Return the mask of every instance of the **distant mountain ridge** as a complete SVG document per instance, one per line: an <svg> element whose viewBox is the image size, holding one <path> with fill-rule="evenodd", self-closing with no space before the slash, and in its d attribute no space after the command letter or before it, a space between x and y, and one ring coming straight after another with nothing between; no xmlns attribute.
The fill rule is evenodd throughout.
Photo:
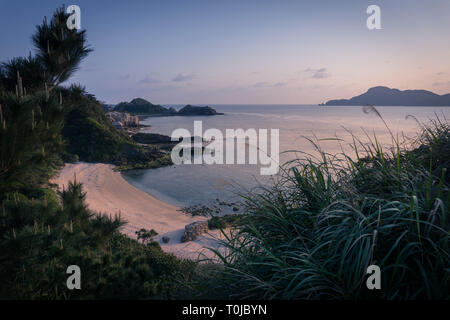
<svg viewBox="0 0 450 320"><path fill-rule="evenodd" d="M439 95L427 90L403 90L393 89L382 86L377 86L370 89L365 93L350 99L330 100L324 104L328 106L336 106L340 105L345 106L361 106L370 104L377 106L450 106L450 94Z"/></svg>
<svg viewBox="0 0 450 320"><path fill-rule="evenodd" d="M180 115L184 116L197 115L222 115L212 108L208 106L200 107L202 106L195 106L187 105L177 112L174 108L166 108L160 105L155 105L144 99L140 98L136 98L129 102L122 102L118 104L114 107L114 111L122 112L126 112L134 114L156 116L171 116Z"/></svg>

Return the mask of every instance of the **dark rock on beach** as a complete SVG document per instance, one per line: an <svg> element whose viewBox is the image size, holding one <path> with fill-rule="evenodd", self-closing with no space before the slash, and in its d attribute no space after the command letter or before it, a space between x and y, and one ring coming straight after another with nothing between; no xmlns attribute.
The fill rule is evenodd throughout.
<svg viewBox="0 0 450 320"><path fill-rule="evenodd" d="M185 226L185 231L181 239L181 243L182 242L192 241L196 239L202 234L208 232L209 228L208 227L208 221L198 221L200 222L195 222Z"/></svg>

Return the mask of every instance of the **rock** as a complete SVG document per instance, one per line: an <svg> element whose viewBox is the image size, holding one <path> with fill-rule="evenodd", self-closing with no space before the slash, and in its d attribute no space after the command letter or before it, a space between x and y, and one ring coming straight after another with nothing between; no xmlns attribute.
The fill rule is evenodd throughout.
<svg viewBox="0 0 450 320"><path fill-rule="evenodd" d="M142 133L141 132L134 134L132 137L133 140L139 143L148 144L169 143L177 144L179 142L173 142L171 141L171 137L159 134L153 133Z"/></svg>
<svg viewBox="0 0 450 320"><path fill-rule="evenodd" d="M233 211L238 211L239 210L239 206L235 206L237 205L233 206Z"/></svg>
<svg viewBox="0 0 450 320"><path fill-rule="evenodd" d="M170 240L170 238L165 236L162 237L162 242L164 243L168 243Z"/></svg>
<svg viewBox="0 0 450 320"><path fill-rule="evenodd" d="M212 108L208 106L202 107L198 106L186 105L186 106L179 110L177 114L178 115L201 115L205 116L214 115L223 115L223 113L219 113L215 110Z"/></svg>
<svg viewBox="0 0 450 320"><path fill-rule="evenodd" d="M185 226L185 231L181 239L181 243L182 242L192 241L196 239L202 234L208 232L208 222L206 221L198 221L200 222L195 222Z"/></svg>
<svg viewBox="0 0 450 320"><path fill-rule="evenodd" d="M140 98L136 98L129 102L122 102L115 106L113 110L120 112L128 112L136 114L145 114L150 115L154 114L161 115L169 115L177 111L167 109L160 105L156 105L144 99Z"/></svg>
<svg viewBox="0 0 450 320"><path fill-rule="evenodd" d="M207 116L210 115L221 115L224 113L219 113L211 107L207 106L204 107L198 106L187 105L177 112L174 108L166 108L160 105L155 105L148 101L144 99L140 98L136 98L129 102L122 102L114 107L114 111L123 112L127 112L135 114L158 116L171 116L178 115L182 116L203 115Z"/></svg>
<svg viewBox="0 0 450 320"><path fill-rule="evenodd" d="M139 126L139 117L137 116L122 112L110 111L112 112L107 112L106 115L115 127L119 129L124 129L128 127L135 127Z"/></svg>

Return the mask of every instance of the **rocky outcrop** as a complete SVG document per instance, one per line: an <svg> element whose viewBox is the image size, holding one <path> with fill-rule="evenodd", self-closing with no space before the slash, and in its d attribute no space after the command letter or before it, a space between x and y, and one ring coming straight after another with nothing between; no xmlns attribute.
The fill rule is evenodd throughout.
<svg viewBox="0 0 450 320"><path fill-rule="evenodd" d="M139 143L148 144L171 143L172 143L171 138L171 137L164 135L153 133L143 133L139 132L132 136L133 140ZM178 143L175 140L174 144Z"/></svg>
<svg viewBox="0 0 450 320"><path fill-rule="evenodd" d="M134 115L131 115L127 113L121 112L111 111L113 112L107 112L106 115L117 129L124 129L130 127L138 127L139 125L139 117Z"/></svg>
<svg viewBox="0 0 450 320"><path fill-rule="evenodd" d="M136 98L129 102L122 102L116 105L113 110L119 112L125 112L138 115L153 116L202 116L217 115L221 115L224 113L219 113L211 107L207 106L197 106L187 105L178 111L177 111L172 107L166 108L160 105L156 105L144 99L140 98Z"/></svg>
<svg viewBox="0 0 450 320"><path fill-rule="evenodd" d="M219 113L215 110L212 108L208 106L203 107L197 106L187 105L181 109L177 112L177 115L185 115L183 116L198 115L206 116L213 115L223 115L223 113Z"/></svg>
<svg viewBox="0 0 450 320"><path fill-rule="evenodd" d="M185 226L185 231L181 239L181 243L182 242L192 241L196 239L202 234L208 232L208 221L198 221Z"/></svg>
<svg viewBox="0 0 450 320"><path fill-rule="evenodd" d="M127 112L135 114L158 115L169 115L177 112L173 109L167 109L160 105L156 105L144 99L140 98L136 98L129 102L122 102L114 107L114 111Z"/></svg>

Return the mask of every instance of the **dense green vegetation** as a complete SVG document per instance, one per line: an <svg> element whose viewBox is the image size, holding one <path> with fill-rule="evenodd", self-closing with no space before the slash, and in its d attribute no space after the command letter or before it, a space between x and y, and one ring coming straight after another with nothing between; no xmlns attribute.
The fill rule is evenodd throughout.
<svg viewBox="0 0 450 320"><path fill-rule="evenodd" d="M64 101L71 104L68 111L65 115L65 123L61 133L67 142L67 152L76 155L81 159L85 161L101 161L110 162L115 160L123 151L127 147L132 148L133 144L129 140L127 136L114 128L110 121L106 118L105 113L98 102L94 97L87 94L82 88L73 87L66 91L64 97Z"/></svg>
<svg viewBox="0 0 450 320"><path fill-rule="evenodd" d="M227 214L229 215L217 216L212 216L208 221L208 227L210 230L241 227L246 224L247 220L247 215L245 214Z"/></svg>
<svg viewBox="0 0 450 320"><path fill-rule="evenodd" d="M450 265L449 237L450 223L450 204L448 167L450 156L450 135L448 122L438 120L425 127L417 140L400 143L397 138L392 137L395 147L389 152L384 151L374 136L369 144L354 138L355 158L327 154L316 144L320 158L309 157L288 163L284 167L284 177L279 183L259 194L247 196L250 207L246 223L232 233L224 243L228 250L228 254L220 255L225 267L219 272L214 272L215 286L209 283L209 294L224 292L229 296L238 298L293 299L450 299ZM366 286L366 268L374 263L381 268L381 290L368 290Z"/></svg>
<svg viewBox="0 0 450 320"><path fill-rule="evenodd" d="M116 161L115 156L121 159L125 148L128 162L130 155L138 159L149 154L127 137L114 129L106 119L97 100L78 86L62 87L63 83L70 77L90 51L86 44L85 32L69 31L65 25L68 16L59 8L49 22L45 21L38 26L33 38L37 54L26 58L15 58L0 65L0 167L0 299L21 299L154 298L172 298L177 296L180 280L190 274L195 266L192 262L182 261L163 252L157 243L148 238L142 238L144 244L118 233L124 222L120 218L94 213L87 209L82 185L74 181L64 190L56 194L48 180L63 164L62 159L74 159L76 154L82 159L96 161ZM79 265L82 271L82 290L69 290L66 285L67 275L66 270L69 265Z"/></svg>
<svg viewBox="0 0 450 320"><path fill-rule="evenodd" d="M141 132L134 134L132 137L133 140L139 143L149 144L170 143L174 144L178 143L177 141L171 142L171 137L155 133L142 133Z"/></svg>
<svg viewBox="0 0 450 320"><path fill-rule="evenodd" d="M91 95L86 93L84 89L77 86L72 86L67 89L62 89L62 97L65 102L66 110L64 121L64 125L61 132L63 137L67 144L64 160L78 159L83 161L92 162L101 162L112 163L119 166L119 170L123 170L141 168L154 168L156 164L166 164L166 159L164 154L155 146L140 146L124 133L115 128L105 114L100 103Z"/></svg>

